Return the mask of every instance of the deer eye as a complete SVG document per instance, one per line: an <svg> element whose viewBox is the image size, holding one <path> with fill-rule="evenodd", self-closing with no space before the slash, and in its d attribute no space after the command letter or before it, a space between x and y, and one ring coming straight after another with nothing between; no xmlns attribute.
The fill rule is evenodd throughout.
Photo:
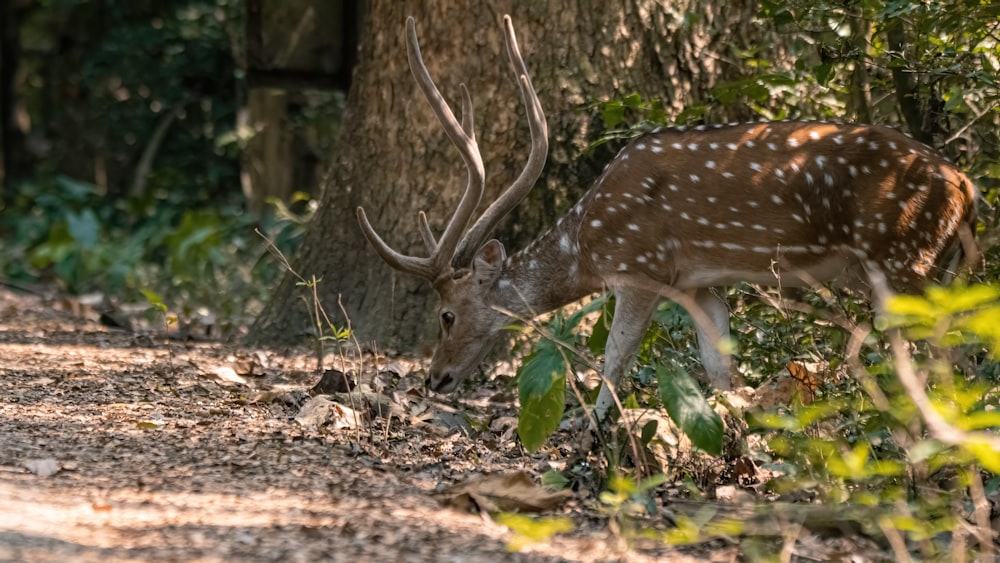
<svg viewBox="0 0 1000 563"><path fill-rule="evenodd" d="M443 328L448 329L452 326L455 320L455 317L453 313L449 311L446 311L441 314L441 320Z"/></svg>

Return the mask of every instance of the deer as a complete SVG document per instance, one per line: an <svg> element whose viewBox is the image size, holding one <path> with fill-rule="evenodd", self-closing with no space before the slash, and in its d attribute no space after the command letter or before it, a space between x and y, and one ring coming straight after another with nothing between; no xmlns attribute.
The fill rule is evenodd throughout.
<svg viewBox="0 0 1000 563"><path fill-rule="evenodd" d="M511 17L503 16L506 51L528 116L530 150L521 174L472 222L484 191L485 170L475 135L472 100L466 85L460 85L461 116L457 119L429 74L421 55L413 17L406 19L405 40L410 70L449 139L458 149L469 173L465 191L439 238L434 233L424 212L417 213L418 230L429 255L407 256L391 248L371 225L362 206L356 209L360 229L379 257L393 269L428 280L438 295L439 340L431 359L425 384L433 392L450 393L476 369L513 319L533 318L607 289L615 295L616 306L606 346L601 388L593 412L603 420L614 405L613 389L629 367L657 306L668 297L692 313L703 370L710 385L720 391L732 389L732 359L719 343L730 338L729 309L717 290L743 281L764 286L805 287L820 283L865 290L867 275L877 271L894 291L911 293L952 276L962 256L974 256L977 188L966 175L935 150L894 129L883 126L812 121L772 121L665 127L638 136L621 149L581 199L550 229L512 256L490 232L525 197L542 174L548 151L547 121L517 43Z"/></svg>

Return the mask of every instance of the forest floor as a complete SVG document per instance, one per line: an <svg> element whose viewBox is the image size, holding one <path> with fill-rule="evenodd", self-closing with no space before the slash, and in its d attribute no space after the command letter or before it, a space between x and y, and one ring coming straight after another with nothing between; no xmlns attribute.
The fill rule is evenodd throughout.
<svg viewBox="0 0 1000 563"><path fill-rule="evenodd" d="M277 353L219 343L167 340L162 334L108 328L92 313L66 300L0 291L0 561L463 561L734 561L748 558L740 541L723 537L681 547L625 536L597 497L599 478L582 475L574 492L557 493L536 487L546 470L588 467L576 434L561 431L539 454L527 455L516 441L516 400L506 384L494 381L459 399L425 397L413 361L381 361L378 366L333 365L346 371L359 370L380 392L368 405L354 404L364 415L358 425L342 402L331 411L302 410L317 393L316 357L300 352ZM469 508L508 508L504 499L523 509L537 502L545 516L569 517L575 528L511 552L512 530ZM863 537L811 540L796 529L771 531L772 547L788 558L808 550L807 559L880 559L888 555ZM671 498L681 501L683 488L666 486L653 498L659 515L640 523L644 530L663 534L673 528ZM493 497L488 489L499 488L507 490Z"/></svg>

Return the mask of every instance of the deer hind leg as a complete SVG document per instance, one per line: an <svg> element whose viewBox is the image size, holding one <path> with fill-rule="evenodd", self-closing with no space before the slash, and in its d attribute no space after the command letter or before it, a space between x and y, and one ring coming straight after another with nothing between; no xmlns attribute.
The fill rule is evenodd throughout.
<svg viewBox="0 0 1000 563"><path fill-rule="evenodd" d="M708 288L701 288L693 291L691 297L694 305L698 310L688 312L692 315L697 335L700 355L709 383L716 389L726 391L730 390L732 385L732 360L730 355L720 349L720 344L730 338L730 323L728 307L724 300Z"/></svg>
<svg viewBox="0 0 1000 563"><path fill-rule="evenodd" d="M641 340L649 327L652 315L661 298L656 293L636 288L619 287L614 290L616 301L615 311L606 347L603 381L594 411L599 420L603 420L615 402L612 394L614 389L631 362Z"/></svg>

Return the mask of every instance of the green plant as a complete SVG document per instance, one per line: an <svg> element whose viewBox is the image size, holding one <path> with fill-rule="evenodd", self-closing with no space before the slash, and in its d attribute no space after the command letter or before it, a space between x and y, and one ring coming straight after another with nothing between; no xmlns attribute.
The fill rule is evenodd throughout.
<svg viewBox="0 0 1000 563"><path fill-rule="evenodd" d="M603 355L614 310L614 300L605 296L594 300L567 317L557 313L541 332L543 337L524 359L517 373L521 406L518 429L522 444L529 451L536 451L558 427L565 411L567 375L592 366L591 359ZM670 416L698 447L716 455L721 452L723 428L721 419L708 403L698 385L679 362L673 361L654 345L662 334L670 332L659 321L670 322L680 319L672 305L664 305L655 316L657 320L649 333L640 353L640 363L649 367L638 372L640 378L651 370L659 385L660 397ZM586 338L580 334L584 320L600 310L600 315ZM626 403L635 403L635 399L630 397Z"/></svg>
<svg viewBox="0 0 1000 563"><path fill-rule="evenodd" d="M993 286L966 286L959 284L948 288L932 287L923 296L894 296L886 302L887 313L877 321L880 328L929 343L910 354L911 343L889 336L887 346L875 344L859 365L858 381L872 378L877 384L874 397L855 383L825 388L823 399L809 405L752 415L751 422L768 437L769 451L755 454L778 475L768 486L780 495L803 496L823 502L871 507L866 520L859 523L870 533L884 536L902 558L908 541L920 546L924 556L949 554L950 546L941 533L962 533L959 523L969 517L977 523L982 553L992 553L992 540L984 544L984 517L962 507L985 501L985 491L1000 488L1000 442L995 433L1000 427L1000 383L987 368L997 357L1000 328L1000 290ZM991 360L983 359L984 347Z"/></svg>
<svg viewBox="0 0 1000 563"><path fill-rule="evenodd" d="M210 312L225 324L244 324L255 303L263 300L278 270L260 259L262 253L252 229L256 226L271 232L282 248L289 248L301 233L301 225L247 213L235 202L213 207L171 196L109 199L100 187L61 176L25 182L0 217L0 273L16 281L55 283L71 294L99 291L125 303L148 301L147 290L163 297L157 301L186 318L201 309Z"/></svg>
<svg viewBox="0 0 1000 563"><path fill-rule="evenodd" d="M605 303L604 299L596 299L568 317L557 312L544 330L544 337L536 343L532 352L526 356L517 371L518 388L521 405L519 416L518 433L522 443L528 451L536 451L558 427L564 414L567 375L583 356L575 352L575 346L581 344L577 330L588 315L600 309Z"/></svg>
<svg viewBox="0 0 1000 563"><path fill-rule="evenodd" d="M507 549L512 552L519 551L531 544L546 541L556 534L571 531L575 528L572 519L561 517L532 517L520 514L504 512L495 515L494 519L499 523L511 529L513 535L507 543Z"/></svg>
<svg viewBox="0 0 1000 563"><path fill-rule="evenodd" d="M619 475L613 475L608 482L608 490L602 492L599 497L601 510L609 516L609 527L612 533L620 536L634 533L632 520L635 516L655 513L655 506L649 492L665 482L665 476L657 475L639 481Z"/></svg>

